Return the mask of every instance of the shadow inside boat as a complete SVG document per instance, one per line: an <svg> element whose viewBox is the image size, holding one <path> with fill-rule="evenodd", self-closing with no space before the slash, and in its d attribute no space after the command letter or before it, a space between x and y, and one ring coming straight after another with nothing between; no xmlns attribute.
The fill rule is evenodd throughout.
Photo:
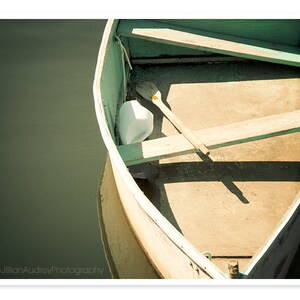
<svg viewBox="0 0 300 300"><path fill-rule="evenodd" d="M209 159L202 162L185 162L159 165L159 172L163 180L163 184L179 182L200 182L217 181L222 182L227 189L239 199L242 203L247 204L249 203L248 199L244 196L242 191L237 186L234 182L253 182L257 181L262 182L266 181L281 182L296 182L300 181L300 162L269 162L265 161L261 162L214 162Z"/></svg>
<svg viewBox="0 0 300 300"><path fill-rule="evenodd" d="M156 75L162 73L162 65L136 65L132 74L131 83L134 83L144 81L152 81L159 89L162 94L162 99L166 99L171 85L175 84L210 83L224 82L247 81L272 80L277 80L299 78L300 72L299 68L295 67L251 60L247 60L243 62L235 61L224 63L187 64L168 64L167 67L168 73L158 76ZM129 95L134 95L140 98L134 90L134 88L128 88Z"/></svg>
<svg viewBox="0 0 300 300"><path fill-rule="evenodd" d="M140 189L142 190L145 195L158 210L163 213L163 214L174 227L182 234L179 224L178 224L171 208L168 202L168 198L164 187L164 183L160 179L159 168L158 164L149 163L145 163L137 166L130 166L129 168L130 172L135 180Z"/></svg>
<svg viewBox="0 0 300 300"><path fill-rule="evenodd" d="M203 161L169 163L159 164L147 163L137 166L137 170L143 170L143 177L135 179L140 188L151 201L157 209L164 212L164 216L181 232L180 228L169 204L165 188L165 184L183 182L220 182L244 204L250 203L241 190L237 186L235 182L300 182L300 162L296 161L282 161L278 162L274 161L218 162L213 162L210 158L199 155ZM132 173L135 167L131 167Z"/></svg>
<svg viewBox="0 0 300 300"><path fill-rule="evenodd" d="M214 162L210 163L204 162L185 162L165 164L158 165L159 172L164 179L164 183L186 182L209 181L219 181L225 178L235 181L289 181L296 182L300 181L300 162L286 162L282 161L278 162L271 162L265 161L259 162ZM169 176L163 176L165 174Z"/></svg>

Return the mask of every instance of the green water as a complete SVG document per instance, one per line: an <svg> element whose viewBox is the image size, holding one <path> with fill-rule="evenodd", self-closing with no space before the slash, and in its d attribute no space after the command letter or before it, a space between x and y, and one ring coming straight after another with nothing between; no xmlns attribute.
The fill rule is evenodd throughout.
<svg viewBox="0 0 300 300"><path fill-rule="evenodd" d="M101 242L97 216L97 189L105 155L105 149L100 137L94 109L92 86L98 51L106 20L0 20L0 173L1 183L0 218L0 278L110 278Z"/></svg>

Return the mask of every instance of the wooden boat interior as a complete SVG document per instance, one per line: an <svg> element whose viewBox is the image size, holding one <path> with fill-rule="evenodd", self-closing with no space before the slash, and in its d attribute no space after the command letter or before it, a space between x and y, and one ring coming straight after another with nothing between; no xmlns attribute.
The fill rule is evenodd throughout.
<svg viewBox="0 0 300 300"><path fill-rule="evenodd" d="M217 29L208 21L199 29L193 19L188 24L170 20L165 22L151 21L122 20L117 31L122 45L126 48L132 67L126 88L126 100L136 99L154 115L154 131L145 142L129 145L121 145L116 134L115 138L119 152L142 191L164 216L201 252L206 254L222 271L226 272L229 258L239 260L241 271L246 269L253 258L270 237L293 202L300 188L300 73L298 68L300 64L299 31L288 35L281 33L290 28L281 28L279 23L266 22L261 28L247 29L247 20L239 24L244 32L243 39L233 35L237 20L224 27L221 20ZM152 81L161 92L163 101L178 118L201 139L211 151L209 156L197 151L175 128L157 107L137 94L134 87L141 81ZM112 124L116 124L119 102L109 113ZM123 53L124 71L127 77L129 66ZM113 135L118 131L111 124ZM265 30L271 33L266 38Z"/></svg>

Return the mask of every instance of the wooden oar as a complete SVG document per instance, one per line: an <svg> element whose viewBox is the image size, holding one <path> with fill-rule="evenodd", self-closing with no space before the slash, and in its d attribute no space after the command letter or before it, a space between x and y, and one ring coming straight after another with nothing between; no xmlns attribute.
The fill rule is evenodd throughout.
<svg viewBox="0 0 300 300"><path fill-rule="evenodd" d="M182 122L162 101L161 97L161 93L155 85L151 82L143 82L136 85L136 91L144 98L150 101L156 105L169 120L183 135L198 151L200 151L206 155L209 155L210 151L207 148L192 131L185 126Z"/></svg>

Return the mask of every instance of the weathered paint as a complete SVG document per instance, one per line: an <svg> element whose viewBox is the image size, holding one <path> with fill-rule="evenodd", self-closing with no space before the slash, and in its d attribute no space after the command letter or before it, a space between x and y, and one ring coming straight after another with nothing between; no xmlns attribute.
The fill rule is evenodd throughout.
<svg viewBox="0 0 300 300"><path fill-rule="evenodd" d="M153 20L153 21L196 29L211 32L256 40L293 46L299 46L300 40L300 20L282 20L262 19L258 20L236 19L219 19L215 20L203 19L199 20L191 19L179 19L175 20L169 19L167 20ZM182 56L193 56L200 55L202 56L211 55L212 53L208 51L201 51L192 49L188 49L181 47L172 45L166 45L159 43L138 39L127 39L127 45L131 52L131 57L135 58L169 56L173 57Z"/></svg>

